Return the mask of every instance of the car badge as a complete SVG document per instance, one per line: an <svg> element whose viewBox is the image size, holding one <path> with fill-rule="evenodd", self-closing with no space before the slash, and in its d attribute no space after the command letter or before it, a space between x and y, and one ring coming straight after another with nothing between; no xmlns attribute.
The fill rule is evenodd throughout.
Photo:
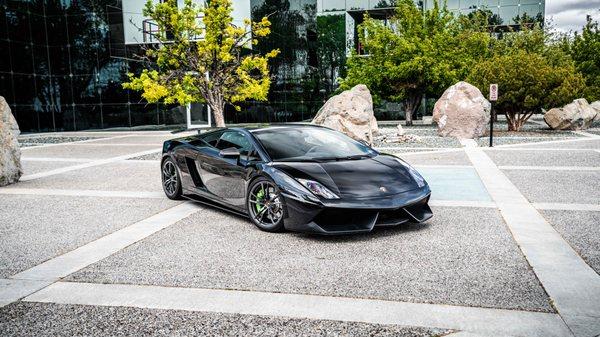
<svg viewBox="0 0 600 337"><path fill-rule="evenodd" d="M386 187L381 186L380 189L379 187L380 192L384 193L388 191Z"/></svg>

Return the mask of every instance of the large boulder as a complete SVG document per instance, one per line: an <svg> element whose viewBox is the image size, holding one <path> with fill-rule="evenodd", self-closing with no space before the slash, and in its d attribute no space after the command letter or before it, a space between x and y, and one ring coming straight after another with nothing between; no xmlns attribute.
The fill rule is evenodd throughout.
<svg viewBox="0 0 600 337"><path fill-rule="evenodd" d="M581 130L590 127L598 113L583 97L582 99L577 99L561 108L554 108L547 111L544 115L544 120L550 128L557 130Z"/></svg>
<svg viewBox="0 0 600 337"><path fill-rule="evenodd" d="M369 89L364 85L360 84L335 96L331 97L318 112L312 122L314 124L322 125L342 132L354 139L364 141L370 144L373 144L373 136L379 133L378 125L373 112L373 101Z"/></svg>
<svg viewBox="0 0 600 337"><path fill-rule="evenodd" d="M22 169L20 159L21 153L17 138L20 133L18 125L4 97L0 96L0 186L4 186L18 181L22 174Z"/></svg>
<svg viewBox="0 0 600 337"><path fill-rule="evenodd" d="M593 124L600 124L600 101L595 101L589 104L596 110L596 115L593 121Z"/></svg>
<svg viewBox="0 0 600 337"><path fill-rule="evenodd" d="M485 98L479 89L469 83L461 81L452 86L447 89L436 103L433 112L433 121L437 123L438 135L443 137L474 138L480 137L485 134L490 117L491 105Z"/></svg>

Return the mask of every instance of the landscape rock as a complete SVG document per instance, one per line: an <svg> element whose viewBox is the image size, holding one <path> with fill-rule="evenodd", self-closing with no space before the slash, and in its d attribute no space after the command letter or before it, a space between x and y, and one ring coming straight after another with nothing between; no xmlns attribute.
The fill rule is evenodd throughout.
<svg viewBox="0 0 600 337"><path fill-rule="evenodd" d="M444 137L469 138L478 138L485 134L490 117L491 104L483 95L479 89L467 82L461 81L452 86L447 89L436 103L433 112L433 121L437 123L438 131L438 135Z"/></svg>
<svg viewBox="0 0 600 337"><path fill-rule="evenodd" d="M21 152L17 138L20 133L18 125L4 97L0 96L0 186L4 186L18 181L22 174L22 167L20 161Z"/></svg>
<svg viewBox="0 0 600 337"><path fill-rule="evenodd" d="M354 139L364 141L373 145L373 137L379 134L378 126L373 111L373 103L371 95L368 88L364 85L360 84L335 96L331 97L318 112L312 122L314 124L322 125L342 132Z"/></svg>
<svg viewBox="0 0 600 337"><path fill-rule="evenodd" d="M544 120L551 129L558 130L579 130L586 129L591 126L598 114L598 111L588 103L586 99L583 98L577 99L561 108L554 108L547 111L544 115Z"/></svg>
<svg viewBox="0 0 600 337"><path fill-rule="evenodd" d="M398 124L397 127L397 135L399 136L403 136L405 133L403 128L401 124Z"/></svg>
<svg viewBox="0 0 600 337"><path fill-rule="evenodd" d="M596 110L596 115L594 119L593 123L596 124L600 123L600 101L595 101L589 104Z"/></svg>

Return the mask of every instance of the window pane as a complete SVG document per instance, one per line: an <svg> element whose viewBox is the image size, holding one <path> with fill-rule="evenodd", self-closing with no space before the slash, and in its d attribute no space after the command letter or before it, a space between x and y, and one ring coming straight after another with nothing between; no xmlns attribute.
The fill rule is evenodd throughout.
<svg viewBox="0 0 600 337"><path fill-rule="evenodd" d="M518 17L519 13L518 12L518 6L509 6L507 7L501 7L499 10L499 15L505 24L514 24L514 19Z"/></svg>
<svg viewBox="0 0 600 337"><path fill-rule="evenodd" d="M478 0L461 0L460 3L460 8L463 9L476 9L478 6Z"/></svg>
<svg viewBox="0 0 600 337"><path fill-rule="evenodd" d="M346 10L350 11L351 10L355 10L368 9L369 0L346 0Z"/></svg>
<svg viewBox="0 0 600 337"><path fill-rule="evenodd" d="M323 12L332 11L344 11L346 7L345 2L345 0L327 0L323 1Z"/></svg>

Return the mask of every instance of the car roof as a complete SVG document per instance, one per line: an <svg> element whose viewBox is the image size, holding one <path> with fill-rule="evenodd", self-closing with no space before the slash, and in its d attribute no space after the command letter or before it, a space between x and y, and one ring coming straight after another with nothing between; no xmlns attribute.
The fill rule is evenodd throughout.
<svg viewBox="0 0 600 337"><path fill-rule="evenodd" d="M322 126L313 124L301 123L283 123L281 124L271 124L270 126L264 127L251 127L243 128L246 130L253 133L256 132L271 130L283 129L296 128L301 128L305 127L312 128L325 128Z"/></svg>

